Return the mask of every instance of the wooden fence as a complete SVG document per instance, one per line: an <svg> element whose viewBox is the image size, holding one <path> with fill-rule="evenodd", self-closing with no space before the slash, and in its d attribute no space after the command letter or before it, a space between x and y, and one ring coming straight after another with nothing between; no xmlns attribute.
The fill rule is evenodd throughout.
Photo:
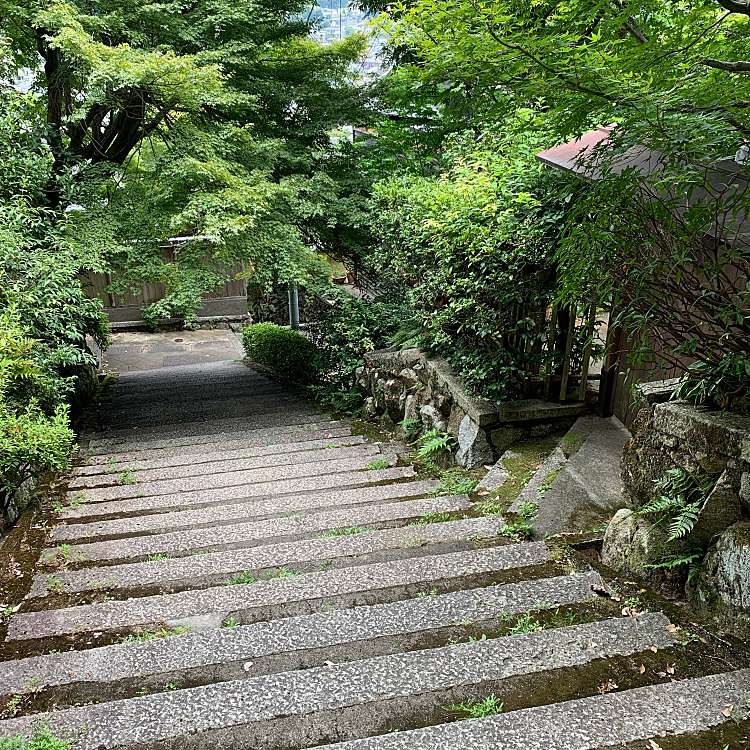
<svg viewBox="0 0 750 750"><path fill-rule="evenodd" d="M133 292L122 294L114 294L111 290L113 280L111 274L89 273L82 278L84 288L89 297L101 299L111 323L138 323L143 320L141 312L142 308L161 299L165 292L165 284L157 282L144 282L141 287ZM222 287L204 296L204 305L198 312L198 318L219 317L241 318L247 316L247 280L235 278L244 270L242 264L238 263L226 269L226 280ZM163 247L165 260L174 263L178 262L176 248L170 245Z"/></svg>

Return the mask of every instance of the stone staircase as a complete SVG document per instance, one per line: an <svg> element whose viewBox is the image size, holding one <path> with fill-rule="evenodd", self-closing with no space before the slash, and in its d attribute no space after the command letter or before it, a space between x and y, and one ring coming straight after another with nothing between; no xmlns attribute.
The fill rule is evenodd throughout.
<svg viewBox="0 0 750 750"><path fill-rule="evenodd" d="M344 749L579 750L610 747L699 748L747 747L750 670L743 650L682 619L679 611L640 592L644 601L632 598L582 557L552 541L522 541L507 535L502 518L481 516L471 497L438 495L439 482L421 477L399 449L353 433L351 424L322 415L314 406L235 361L130 373L121 377L99 410L100 428L90 433L83 465L76 468L23 602L9 617L0 666L0 738L37 734L43 726L80 748L288 750L321 746Z"/></svg>

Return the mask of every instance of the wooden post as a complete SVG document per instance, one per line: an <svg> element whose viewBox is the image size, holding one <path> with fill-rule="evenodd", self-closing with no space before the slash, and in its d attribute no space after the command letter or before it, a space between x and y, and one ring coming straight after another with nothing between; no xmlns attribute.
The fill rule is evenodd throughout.
<svg viewBox="0 0 750 750"><path fill-rule="evenodd" d="M586 392L587 380L593 343L593 339L596 317L596 303L592 303L589 309L588 319L586 325L586 335L587 337L582 359L581 367L579 391L579 401L584 401Z"/></svg>
<svg viewBox="0 0 750 750"><path fill-rule="evenodd" d="M570 308L569 322L564 354L559 397L560 402L565 402L567 398L567 387L570 371L570 363L574 334L575 334L576 314L577 307L574 303Z"/></svg>
<svg viewBox="0 0 750 750"><path fill-rule="evenodd" d="M551 380L553 372L557 321L558 311L558 304L553 304L551 311L551 316L548 329L547 344L547 348L548 360L546 368L544 383L544 396L548 401L550 394Z"/></svg>

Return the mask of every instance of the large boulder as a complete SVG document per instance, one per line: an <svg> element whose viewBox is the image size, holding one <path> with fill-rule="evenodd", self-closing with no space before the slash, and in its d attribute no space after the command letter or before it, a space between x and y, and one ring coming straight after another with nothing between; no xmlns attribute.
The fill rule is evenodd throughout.
<svg viewBox="0 0 750 750"><path fill-rule="evenodd" d="M458 431L458 449L455 456L456 463L467 468L474 468L481 465L494 463L494 454L485 431L478 426L467 414L460 423Z"/></svg>
<svg viewBox="0 0 750 750"><path fill-rule="evenodd" d="M605 533L602 549L602 562L622 574L642 579L664 594L670 596L678 596L682 593L687 577L687 569L681 568L665 569L652 567L675 555L677 550L674 544L669 542L663 525L657 525L629 509L623 508L618 511L610 522Z"/></svg>
<svg viewBox="0 0 750 750"><path fill-rule="evenodd" d="M750 618L750 522L746 521L734 524L725 530L709 550L702 563L697 582L691 598L699 606L713 609L730 610L735 614Z"/></svg>

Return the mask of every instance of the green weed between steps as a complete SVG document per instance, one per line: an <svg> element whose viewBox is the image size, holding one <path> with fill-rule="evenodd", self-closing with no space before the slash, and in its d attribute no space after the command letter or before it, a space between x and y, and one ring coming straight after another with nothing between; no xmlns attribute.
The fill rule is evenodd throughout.
<svg viewBox="0 0 750 750"><path fill-rule="evenodd" d="M509 514L506 518L506 524L499 533L503 536L512 539L527 539L531 537L533 530L533 522L536 517L538 511L538 507L535 503L525 502L520 504L515 514Z"/></svg>
<svg viewBox="0 0 750 750"><path fill-rule="evenodd" d="M185 633L190 632L190 628L186 626L177 626L173 628L167 628L139 631L141 632L130 634L123 638L121 642L126 643L136 643L177 636Z"/></svg>
<svg viewBox="0 0 750 750"><path fill-rule="evenodd" d="M490 695L480 700L469 701L449 706L447 709L453 713L459 714L462 719L473 719L492 716L503 712L503 703L494 695Z"/></svg>
<svg viewBox="0 0 750 750"><path fill-rule="evenodd" d="M118 474L118 480L121 485L131 485L136 483L137 479L136 475L134 471L128 469L128 470L123 471Z"/></svg>
<svg viewBox="0 0 750 750"><path fill-rule="evenodd" d="M33 730L31 737L27 739L20 735L12 737L0 739L0 750L71 750L73 747L73 740L65 740L52 733L48 727L41 725L37 725Z"/></svg>
<svg viewBox="0 0 750 750"><path fill-rule="evenodd" d="M452 517L450 513L446 512L441 512L433 511L422 514L415 523L415 525L424 525L436 523L441 523L450 521Z"/></svg>
<svg viewBox="0 0 750 750"><path fill-rule="evenodd" d="M318 538L331 538L354 535L371 531L369 528L358 526L352 526L346 527L328 530L318 535Z"/></svg>
<svg viewBox="0 0 750 750"><path fill-rule="evenodd" d="M439 474L440 486L430 494L437 495L457 495L470 494L474 492L479 480L469 470L458 468L443 469Z"/></svg>
<svg viewBox="0 0 750 750"><path fill-rule="evenodd" d="M234 576L226 580L224 584L231 585L235 585L252 584L267 580L291 578L295 577L300 574L286 568L280 568L274 573L263 576L257 576L251 571L245 571Z"/></svg>
<svg viewBox="0 0 750 750"><path fill-rule="evenodd" d="M368 463L366 467L367 470L380 470L389 468L389 461L385 459L376 459Z"/></svg>
<svg viewBox="0 0 750 750"><path fill-rule="evenodd" d="M227 617L221 624L221 628L235 628L239 626L241 622L234 617Z"/></svg>
<svg viewBox="0 0 750 750"><path fill-rule="evenodd" d="M153 554L148 556L147 559L148 562L155 562L168 560L173 559L173 556L168 554L161 553L159 554Z"/></svg>

